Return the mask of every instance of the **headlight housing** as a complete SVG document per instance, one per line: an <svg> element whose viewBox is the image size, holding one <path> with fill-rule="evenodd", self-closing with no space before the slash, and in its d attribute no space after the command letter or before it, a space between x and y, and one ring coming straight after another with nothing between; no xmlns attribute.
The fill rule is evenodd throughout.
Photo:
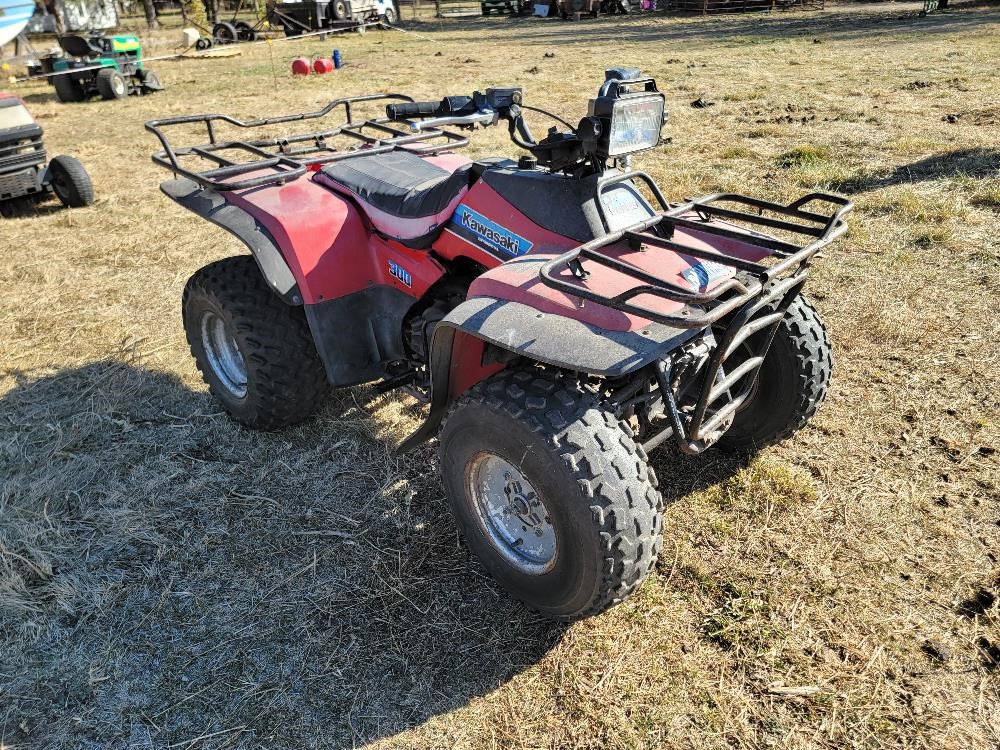
<svg viewBox="0 0 1000 750"><path fill-rule="evenodd" d="M664 108L664 96L658 92L652 95L644 95L616 100L612 108L608 137L607 152L608 156L615 157L652 148L658 145L663 122Z"/></svg>
<svg viewBox="0 0 1000 750"><path fill-rule="evenodd" d="M655 81L650 78L642 78L638 69L620 68L606 71L607 78L596 98L590 100L588 114L590 119L599 121L599 125L590 128L596 137L597 156L601 158L616 158L655 147L659 144L661 130L666 119L664 95L657 90Z"/></svg>

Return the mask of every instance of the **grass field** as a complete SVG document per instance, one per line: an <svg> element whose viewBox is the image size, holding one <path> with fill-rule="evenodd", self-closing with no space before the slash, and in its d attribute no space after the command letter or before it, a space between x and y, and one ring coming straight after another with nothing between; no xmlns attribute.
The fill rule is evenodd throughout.
<svg viewBox="0 0 1000 750"><path fill-rule="evenodd" d="M66 211L49 203L0 225L0 545L0 742L3 748L843 748L995 749L1000 743L1000 455L1000 72L1000 9L985 7L932 15L808 13L720 19L438 22L329 40L245 47L240 58L157 62L165 93L123 101L60 105L44 82L16 86L44 127L50 153L75 153L91 171L99 198L91 208ZM408 397L377 397L365 386L339 392L312 422L281 434L255 434L234 426L208 397L186 350L178 312L183 285L194 269L243 247L161 196L144 119L170 114L217 110L246 116L313 109L333 96L400 89L422 100L496 84L522 83L529 101L578 118L607 65L641 64L667 93L672 142L639 160L673 200L723 188L789 199L814 188L844 191L858 203L850 234L819 261L808 290L831 329L837 363L830 398L810 427L744 466L718 453L690 459L665 450L653 458L668 504L661 563L637 595L602 616L564 628L531 615L497 588L459 540L446 509L433 445L400 457L393 445L419 422L420 410ZM335 75L294 81L288 74L292 56L328 52L335 43L349 65ZM474 154L509 153L504 132L478 133ZM169 51L173 37L165 32L151 40L153 53Z"/></svg>

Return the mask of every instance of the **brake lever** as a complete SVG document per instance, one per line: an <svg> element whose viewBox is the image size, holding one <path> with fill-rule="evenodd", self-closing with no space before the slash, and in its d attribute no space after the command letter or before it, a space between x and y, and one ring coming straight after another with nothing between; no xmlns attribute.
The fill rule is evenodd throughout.
<svg viewBox="0 0 1000 750"><path fill-rule="evenodd" d="M436 128L448 125L454 125L462 127L473 127L478 124L486 127L497 124L499 114L493 110L481 110L473 114L457 116L448 116L428 119L411 123L409 128L415 132Z"/></svg>

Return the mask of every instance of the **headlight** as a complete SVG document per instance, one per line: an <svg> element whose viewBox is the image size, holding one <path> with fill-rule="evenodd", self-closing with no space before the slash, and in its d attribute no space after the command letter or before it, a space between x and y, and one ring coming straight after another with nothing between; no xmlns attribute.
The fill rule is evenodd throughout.
<svg viewBox="0 0 1000 750"><path fill-rule="evenodd" d="M608 138L608 156L612 157L652 148L659 143L664 111L664 97L659 95L623 98L615 101L611 115L610 132Z"/></svg>

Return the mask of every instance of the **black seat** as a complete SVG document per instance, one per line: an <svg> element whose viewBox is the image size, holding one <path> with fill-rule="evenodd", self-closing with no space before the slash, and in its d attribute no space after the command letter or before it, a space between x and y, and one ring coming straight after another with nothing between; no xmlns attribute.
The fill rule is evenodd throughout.
<svg viewBox="0 0 1000 750"><path fill-rule="evenodd" d="M322 170L325 175L346 188L375 208L401 218L415 218L435 215L441 212L461 190L469 185L468 164L452 172L436 165L410 152L393 151L387 153L352 158L331 164Z"/></svg>
<svg viewBox="0 0 1000 750"><path fill-rule="evenodd" d="M104 51L100 46L93 44L91 40L79 35L65 35L58 37L58 42L61 48L70 56L83 58L103 55Z"/></svg>
<svg viewBox="0 0 1000 750"><path fill-rule="evenodd" d="M470 163L461 165L453 171L434 164L410 152L398 151L355 157L330 164L320 171L321 180L335 190L347 192L357 200L371 221L380 232L414 247L426 247L449 217L470 185Z"/></svg>

